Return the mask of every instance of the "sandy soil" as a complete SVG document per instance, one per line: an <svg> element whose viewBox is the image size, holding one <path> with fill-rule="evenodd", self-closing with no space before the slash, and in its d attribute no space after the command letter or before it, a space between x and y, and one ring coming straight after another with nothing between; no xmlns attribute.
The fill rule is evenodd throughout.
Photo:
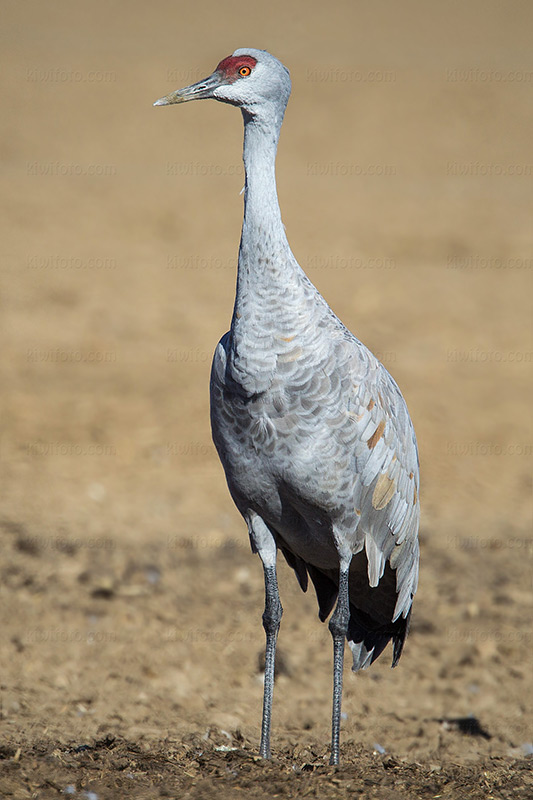
<svg viewBox="0 0 533 800"><path fill-rule="evenodd" d="M524 3L273 2L251 10L240 3L39 3L6 1L2 9L2 169L8 185L2 199L0 504L1 690L0 797L13 798L263 798L528 798L533 796L531 683L533 620L531 465L532 113L531 7ZM275 698L272 763L258 761L261 684L263 581L259 560L250 554L244 525L231 503L209 434L207 386L212 349L230 322L242 208L241 119L235 109L211 103L153 110L153 100L210 72L223 56L247 44L270 49L292 69L293 93L280 143L278 181L284 219L295 255L343 321L379 355L403 388L419 437L423 481L422 570L410 636L399 668L391 672L388 655L362 675L345 674L342 768L327 767L331 684L331 641L310 593L303 596L287 566L279 566L284 610Z"/></svg>

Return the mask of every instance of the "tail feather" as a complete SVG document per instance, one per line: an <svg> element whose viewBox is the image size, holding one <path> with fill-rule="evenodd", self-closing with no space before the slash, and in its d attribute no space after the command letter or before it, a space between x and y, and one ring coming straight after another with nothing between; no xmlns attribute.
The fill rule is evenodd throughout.
<svg viewBox="0 0 533 800"><path fill-rule="evenodd" d="M396 666L400 658L409 628L411 609L405 617L401 616L394 621L383 623L383 619L388 619L383 610L383 597L387 597L396 586L395 572L386 564L385 573L378 586L367 588L367 593L373 594L380 608L380 622L350 602L350 618L346 637L353 656L353 671L367 668L379 657L391 640L393 645L392 667ZM319 618L323 623L332 611L338 596L338 585L333 572L329 575L295 555L281 542L279 545L288 563L296 574L302 589L306 592L309 575L314 586L319 606ZM396 595L392 593L392 604L389 610L391 620ZM362 574L367 575L366 562L363 566Z"/></svg>
<svg viewBox="0 0 533 800"><path fill-rule="evenodd" d="M391 639L393 643L393 650L392 667L397 666L409 628L410 616L410 610L407 618L400 618L396 622L385 625L377 625L370 616L351 605L350 609L351 613L347 636L348 643L352 652L353 660L353 671L367 668L371 664L379 657Z"/></svg>

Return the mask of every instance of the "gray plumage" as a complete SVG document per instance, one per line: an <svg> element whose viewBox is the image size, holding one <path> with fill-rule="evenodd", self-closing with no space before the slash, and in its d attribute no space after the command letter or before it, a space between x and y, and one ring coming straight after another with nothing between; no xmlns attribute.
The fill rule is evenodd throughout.
<svg viewBox="0 0 533 800"><path fill-rule="evenodd" d="M236 298L231 326L216 348L211 375L211 420L213 437L234 502L247 523L253 551L260 555L265 571L266 605L263 619L267 636L267 659L261 754L270 756L270 728L275 644L282 612L275 573L276 553L280 548L305 592L310 576L317 594L320 620L324 621L337 603L330 625L334 641L334 697L331 763L338 763L343 644L345 635L352 652L354 671L369 666L392 639L394 666L399 659L407 632L418 576L419 472L416 439L406 404L393 378L371 352L340 322L298 264L289 247L279 211L274 168L278 138L291 86L287 69L267 52L244 48L221 62L211 77L159 100L160 105L207 97L241 106L245 124L244 161L246 174L243 227L239 254Z"/></svg>

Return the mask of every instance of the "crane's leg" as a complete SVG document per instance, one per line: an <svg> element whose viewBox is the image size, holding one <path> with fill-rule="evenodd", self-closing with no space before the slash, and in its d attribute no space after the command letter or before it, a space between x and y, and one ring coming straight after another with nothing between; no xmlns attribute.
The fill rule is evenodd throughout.
<svg viewBox="0 0 533 800"><path fill-rule="evenodd" d="M349 571L350 561L341 561L339 576L339 584L337 605L329 623L329 629L332 635L334 648L333 659L333 698L332 721L332 735L330 765L339 765L341 708L343 684L343 669L345 640L350 616L349 603Z"/></svg>
<svg viewBox="0 0 533 800"><path fill-rule="evenodd" d="M283 610L280 602L275 564L274 566L264 566L265 588L265 609L263 615L263 624L266 635L264 690L262 722L260 752L260 756L267 759L271 757L270 743L271 717L274 683L275 657L277 638Z"/></svg>
<svg viewBox="0 0 533 800"><path fill-rule="evenodd" d="M272 532L261 518L255 512L251 512L246 516L253 550L259 554L263 564L265 584L265 607L262 619L266 635L264 691L261 735L260 756L267 759L271 757L270 738L272 703L273 699L275 656L277 638L283 611L279 596L276 569L277 546Z"/></svg>

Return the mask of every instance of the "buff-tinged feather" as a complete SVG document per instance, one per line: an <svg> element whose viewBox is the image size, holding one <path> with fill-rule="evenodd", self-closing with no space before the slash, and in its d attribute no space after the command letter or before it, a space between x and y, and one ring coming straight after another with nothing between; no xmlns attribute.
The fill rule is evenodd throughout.
<svg viewBox="0 0 533 800"><path fill-rule="evenodd" d="M389 503L393 496L395 491L395 481L390 479L386 473L382 473L379 478L375 486L372 498L372 506L377 510L381 510Z"/></svg>
<svg viewBox="0 0 533 800"><path fill-rule="evenodd" d="M380 439L383 435L385 427L385 421L381 420L376 430L368 440L367 445L369 449L373 449L377 444Z"/></svg>

